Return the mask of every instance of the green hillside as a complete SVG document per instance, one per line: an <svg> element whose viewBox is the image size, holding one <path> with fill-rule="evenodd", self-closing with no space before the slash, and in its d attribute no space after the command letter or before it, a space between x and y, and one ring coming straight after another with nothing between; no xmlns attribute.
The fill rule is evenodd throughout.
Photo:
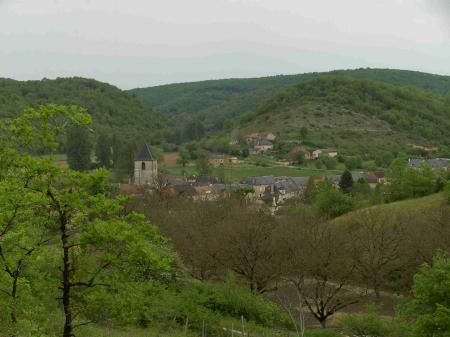
<svg viewBox="0 0 450 337"><path fill-rule="evenodd" d="M450 101L448 97L444 97L423 89L393 85L380 82L343 76L323 76L304 83L289 87L263 103L256 109L242 117L240 127L244 132L259 131L280 132L283 138L299 138L299 130L303 127L307 128L308 134L305 144L314 147L337 147L346 152L372 153L380 149L398 151L408 148L410 144L450 146Z"/></svg>
<svg viewBox="0 0 450 337"><path fill-rule="evenodd" d="M129 92L135 95L141 97L151 105L172 116L176 117L177 121L182 122L194 117L202 120L206 128L211 132L223 129L231 126L233 118L256 108L260 102L269 98L283 88L304 82L318 76L330 75L346 75L361 78L372 79L394 84L409 85L432 90L437 93L445 95L450 95L450 76L443 76L411 71L383 69L357 69L355 70L342 70L325 73L311 73L295 75L284 75L269 77L246 79L234 79L216 80L188 83L175 84L146 88L134 89Z"/></svg>
<svg viewBox="0 0 450 337"><path fill-rule="evenodd" d="M47 103L52 103L68 105L76 105L86 108L93 117L94 129L103 128L107 130L113 130L123 137L142 137L152 135L152 139L160 137L156 131L167 125L167 119L161 114L151 108L140 100L111 85L94 80L81 78L59 78L55 80L27 81L17 81L9 79L0 79L0 118L16 116L29 106L35 107Z"/></svg>

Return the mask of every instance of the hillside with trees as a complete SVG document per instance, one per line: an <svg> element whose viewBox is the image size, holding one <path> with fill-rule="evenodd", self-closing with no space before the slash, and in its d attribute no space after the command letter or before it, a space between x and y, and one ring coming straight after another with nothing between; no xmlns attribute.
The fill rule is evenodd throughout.
<svg viewBox="0 0 450 337"><path fill-rule="evenodd" d="M301 128L307 128L307 137L303 141L305 145L320 147L336 147L346 152L361 153L373 153L379 150L386 150L396 152L407 149L410 144L433 145L448 149L450 136L450 99L423 89L388 84L380 82L343 76L322 76L294 86L289 87L264 102L257 108L241 117L240 132L263 131L279 132L284 138L302 139L300 132Z"/></svg>
<svg viewBox="0 0 450 337"><path fill-rule="evenodd" d="M167 118L138 99L111 85L90 79L74 77L75 78L60 78L53 80L45 79L38 81L17 81L9 79L0 79L0 118L9 118L16 117L28 107L36 107L49 103L68 105L75 105L85 108L93 119L93 128L97 131L102 129L110 133L115 132L120 134L122 138L132 138L139 139L145 137L156 140L162 137L160 130L168 126Z"/></svg>
<svg viewBox="0 0 450 337"><path fill-rule="evenodd" d="M343 75L380 81L393 84L413 86L429 90L442 95L450 95L450 76L443 76L411 71L384 69L367 69L341 70L324 73L310 73L295 75L283 75L259 78L214 80L190 83L173 84L146 88L141 88L130 90L131 94L141 97L151 105L165 113L176 118L180 123L185 123L193 119L200 120L209 134L232 127L234 118L254 109L263 101L268 99L279 91L289 86L302 83L316 77L332 75Z"/></svg>

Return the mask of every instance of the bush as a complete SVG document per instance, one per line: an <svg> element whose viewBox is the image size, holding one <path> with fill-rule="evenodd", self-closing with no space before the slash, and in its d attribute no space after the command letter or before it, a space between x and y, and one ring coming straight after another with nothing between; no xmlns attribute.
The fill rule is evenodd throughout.
<svg viewBox="0 0 450 337"><path fill-rule="evenodd" d="M446 185L444 189L444 196L448 204L449 203L450 205L450 180Z"/></svg>
<svg viewBox="0 0 450 337"><path fill-rule="evenodd" d="M340 322L346 335L358 337L383 337L388 336L388 328L386 323L380 318L377 305L372 304L367 304L365 312L361 314L347 314L341 318Z"/></svg>
<svg viewBox="0 0 450 337"><path fill-rule="evenodd" d="M252 293L249 289L243 287L237 284L233 278L229 277L226 282L217 284L205 283L196 283L192 290L199 296L198 299L203 306L216 313L227 316L234 317L239 317L243 316L247 321L252 321L267 327L280 326L287 326L289 321L288 317L274 304L265 299L260 295Z"/></svg>
<svg viewBox="0 0 450 337"><path fill-rule="evenodd" d="M321 213L327 216L332 217L336 217L344 214L351 211L353 208L353 203L352 198L342 193L333 186L331 182L326 181L319 184L316 188L313 194L313 201Z"/></svg>
<svg viewBox="0 0 450 337"><path fill-rule="evenodd" d="M332 330L328 329L318 329L314 330L308 331L306 333L306 337L342 337L342 335Z"/></svg>

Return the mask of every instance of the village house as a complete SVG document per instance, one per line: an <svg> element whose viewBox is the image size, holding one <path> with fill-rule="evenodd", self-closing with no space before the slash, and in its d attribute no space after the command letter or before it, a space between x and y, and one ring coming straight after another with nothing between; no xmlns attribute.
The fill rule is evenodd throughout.
<svg viewBox="0 0 450 337"><path fill-rule="evenodd" d="M292 162L296 162L299 154L303 154L303 156L305 160L309 160L313 159L313 156L311 152L302 146L298 145L296 146L294 146L289 152L287 156L287 159Z"/></svg>
<svg viewBox="0 0 450 337"><path fill-rule="evenodd" d="M268 151L273 149L273 144L271 141L265 140L264 139L256 142L256 143L249 151L250 154L262 154L267 152Z"/></svg>
<svg viewBox="0 0 450 337"><path fill-rule="evenodd" d="M310 179L310 177L275 177L275 183L267 187L266 187L264 195L262 196L262 200L271 202L276 205L286 202L288 200L298 199L302 198L307 187Z"/></svg>
<svg viewBox="0 0 450 337"><path fill-rule="evenodd" d="M368 183L371 188L374 188L379 184L385 183L385 179L384 172L380 171L376 171L374 172L352 172L352 178L354 182L356 182L361 179L363 179ZM341 179L341 175L331 175L333 176L328 176L324 178L332 182L335 187L338 187Z"/></svg>
<svg viewBox="0 0 450 337"><path fill-rule="evenodd" d="M334 149L317 149L312 152L312 159L318 159L321 157L334 157L338 156L338 151Z"/></svg>
<svg viewBox="0 0 450 337"><path fill-rule="evenodd" d="M215 154L208 160L209 164L215 167L221 166L224 165L228 165L235 164L239 163L239 159L236 157L229 156L224 154Z"/></svg>
<svg viewBox="0 0 450 337"><path fill-rule="evenodd" d="M258 132L250 134L244 137L247 144L255 143L256 142L263 140L270 141L268 142L273 142L276 140L277 136L275 133L269 132Z"/></svg>
<svg viewBox="0 0 450 337"><path fill-rule="evenodd" d="M252 177L246 177L241 183L250 186L254 189L253 197L256 198L261 199L263 196L267 187L274 184L276 180L274 176L256 176Z"/></svg>

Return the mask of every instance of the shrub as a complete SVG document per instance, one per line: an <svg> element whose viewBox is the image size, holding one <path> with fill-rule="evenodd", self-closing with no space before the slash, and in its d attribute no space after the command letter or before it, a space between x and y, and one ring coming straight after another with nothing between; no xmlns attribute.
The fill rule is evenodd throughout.
<svg viewBox="0 0 450 337"><path fill-rule="evenodd" d="M333 330L327 329L318 329L314 330L308 331L306 333L306 337L341 337L343 336Z"/></svg>
<svg viewBox="0 0 450 337"><path fill-rule="evenodd" d="M283 312L274 304L263 298L261 295L252 293L249 289L241 286L230 276L224 283L213 284L209 283L195 283L193 291L200 295L199 300L203 306L216 313L232 317L239 317L243 316L246 320L254 322L269 327L278 326L284 326L288 325L289 320Z"/></svg>
<svg viewBox="0 0 450 337"><path fill-rule="evenodd" d="M446 185L444 189L444 196L448 204L449 203L450 205L450 180Z"/></svg>
<svg viewBox="0 0 450 337"><path fill-rule="evenodd" d="M358 337L384 337L388 335L388 328L385 322L380 318L377 305L372 304L367 304L365 312L361 314L347 314L341 318L340 322L343 328L344 332L348 335Z"/></svg>

